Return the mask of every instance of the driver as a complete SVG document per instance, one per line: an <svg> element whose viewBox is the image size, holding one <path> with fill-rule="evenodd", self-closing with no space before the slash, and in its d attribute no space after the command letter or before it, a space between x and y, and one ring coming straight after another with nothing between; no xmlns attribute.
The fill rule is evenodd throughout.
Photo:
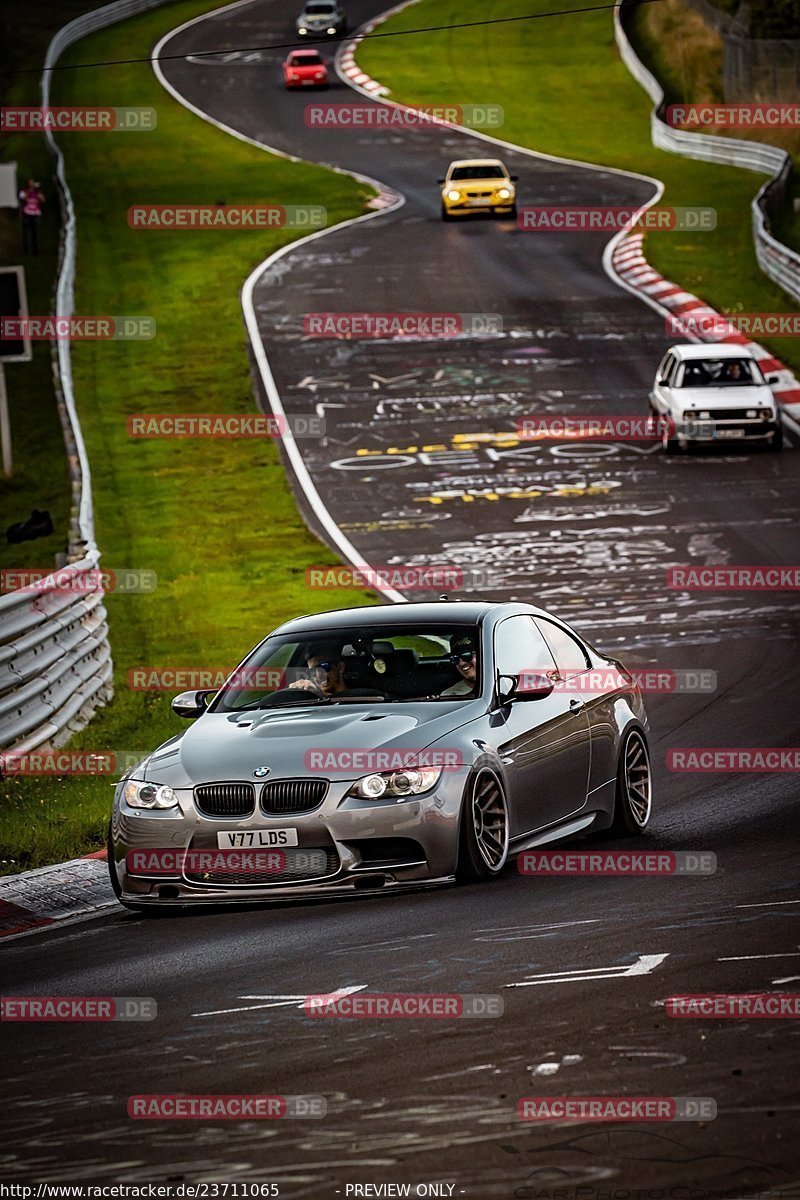
<svg viewBox="0 0 800 1200"><path fill-rule="evenodd" d="M463 696L476 694L478 658L478 644L475 636L469 633L454 634L450 639L450 660L455 666L461 678L454 684L443 691L440 696Z"/></svg>
<svg viewBox="0 0 800 1200"><path fill-rule="evenodd" d="M344 678L345 663L343 659L341 646L328 645L309 648L306 658L306 662L311 678L297 680L289 685L289 689L301 689L327 696L345 695L352 696L382 696L383 693L370 689L348 687Z"/></svg>

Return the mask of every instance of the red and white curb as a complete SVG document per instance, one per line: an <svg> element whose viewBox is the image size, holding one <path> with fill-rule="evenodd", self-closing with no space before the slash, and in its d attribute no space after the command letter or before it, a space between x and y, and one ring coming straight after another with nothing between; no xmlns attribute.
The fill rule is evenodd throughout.
<svg viewBox="0 0 800 1200"><path fill-rule="evenodd" d="M611 256L611 267L627 287L654 302L676 321L686 318L692 322L685 328L688 340L727 344L740 344L752 352L765 375L777 375L779 381L772 385L773 392L784 413L796 420L800 419L800 382L789 368L758 343L752 341L730 324L721 336L704 337L692 331L694 322L708 322L718 329L725 318L698 297L666 279L651 267L643 253L643 233L631 233L617 242Z"/></svg>
<svg viewBox="0 0 800 1200"><path fill-rule="evenodd" d="M365 92L381 97L389 95L390 91L387 87L374 80L358 66L355 60L355 52L361 38L370 33L394 15L411 4L419 2L417 0L402 0L404 1L358 28L358 34L354 39L343 44L336 57L336 63L339 73Z"/></svg>
<svg viewBox="0 0 800 1200"><path fill-rule="evenodd" d="M0 878L0 938L5 939L33 932L61 923L96 915L102 910L117 905L111 886L105 850L93 855L46 867Z"/></svg>

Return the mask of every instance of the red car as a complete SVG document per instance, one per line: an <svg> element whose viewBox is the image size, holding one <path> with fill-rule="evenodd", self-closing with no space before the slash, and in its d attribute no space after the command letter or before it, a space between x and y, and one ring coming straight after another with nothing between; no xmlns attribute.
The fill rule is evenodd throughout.
<svg viewBox="0 0 800 1200"><path fill-rule="evenodd" d="M282 64L285 88L308 86L327 87L329 82L327 65L325 61L315 49L292 51Z"/></svg>

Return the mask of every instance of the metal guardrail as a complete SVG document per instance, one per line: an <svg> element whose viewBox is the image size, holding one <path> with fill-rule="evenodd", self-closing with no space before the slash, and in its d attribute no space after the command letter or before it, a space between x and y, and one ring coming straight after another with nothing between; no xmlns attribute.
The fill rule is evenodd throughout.
<svg viewBox="0 0 800 1200"><path fill-rule="evenodd" d="M624 28L624 19L636 6L639 0L621 0L614 11L615 36L622 60L637 82L646 90L655 105L651 117L651 137L654 145L663 150L695 159L739 167L768 174L770 178L758 191L751 204L753 237L757 261L763 272L795 300L800 302L800 255L776 239L769 230L768 205L773 191L785 189L792 164L789 155L780 148L753 141L741 140L670 128L662 118L665 99L661 85L638 58L631 45Z"/></svg>
<svg viewBox="0 0 800 1200"><path fill-rule="evenodd" d="M70 531L70 558L75 560L38 585L0 595L0 748L26 751L46 743L58 747L89 722L97 707L107 702L113 694L111 654L101 575L97 569L100 557L95 541L90 469L75 402L69 341L58 341L54 353L54 376L73 489L73 512ZM118 0L63 25L48 45L41 85L42 105L50 105L51 72L64 50L87 34L160 5L166 0ZM66 179L63 156L50 130L46 132L48 145L55 158L63 217L55 307L57 317L73 314L76 252L76 222L72 198Z"/></svg>

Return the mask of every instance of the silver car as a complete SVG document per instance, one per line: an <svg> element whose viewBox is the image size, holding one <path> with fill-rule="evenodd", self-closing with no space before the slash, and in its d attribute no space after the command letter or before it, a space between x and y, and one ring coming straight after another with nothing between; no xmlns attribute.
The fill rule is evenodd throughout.
<svg viewBox="0 0 800 1200"><path fill-rule="evenodd" d="M650 398L651 413L659 422L663 446L668 454L687 448L692 443L757 441L779 451L782 446L782 426L777 404L769 384L777 381L777 377L765 378L753 353L745 346L734 344L691 344L675 345L667 352L659 366Z"/></svg>
<svg viewBox="0 0 800 1200"><path fill-rule="evenodd" d="M302 37L326 37L341 36L346 32L347 24L344 12L336 0L306 0L304 7L297 19L295 25L296 33Z"/></svg>
<svg viewBox="0 0 800 1200"><path fill-rule="evenodd" d="M116 896L133 908L345 894L361 891L489 879L500 874L511 855L558 839L607 829L616 835L639 835L651 816L651 776L645 711L638 685L620 663L601 654L556 617L524 603L442 602L358 608L297 618L279 627L256 647L217 693L189 692L175 698L172 709L195 723L140 762L116 786L109 836L109 865Z"/></svg>

